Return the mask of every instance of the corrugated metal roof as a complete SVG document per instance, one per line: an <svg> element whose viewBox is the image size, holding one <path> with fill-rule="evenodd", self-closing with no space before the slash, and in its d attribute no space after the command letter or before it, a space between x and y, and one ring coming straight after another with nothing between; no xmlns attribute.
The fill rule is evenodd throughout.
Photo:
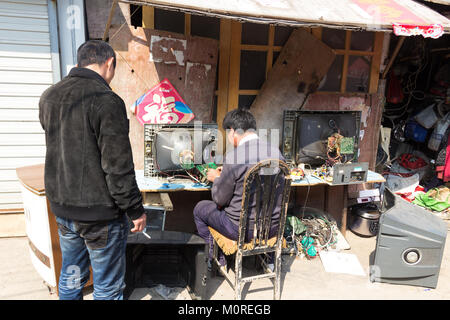
<svg viewBox="0 0 450 320"><path fill-rule="evenodd" d="M427 26L436 24L441 25L446 33L450 33L450 20L426 6L410 0L213 0L143 0L139 1L121 0L123 2L138 4L145 4L163 8L179 10L195 13L262 23L314 26L325 26L335 28L362 29L376 31L393 31L393 24L401 24Z"/></svg>

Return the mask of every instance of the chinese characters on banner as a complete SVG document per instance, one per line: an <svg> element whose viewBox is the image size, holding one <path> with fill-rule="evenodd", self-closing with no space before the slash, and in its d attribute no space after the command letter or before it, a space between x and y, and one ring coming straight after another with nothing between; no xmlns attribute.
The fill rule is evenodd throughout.
<svg viewBox="0 0 450 320"><path fill-rule="evenodd" d="M372 17L376 23L385 24L392 24L394 34L398 36L408 36L421 35L424 37L439 38L444 32L443 26L438 24L429 25L426 21L406 7L395 1L387 0L352 0L357 6Z"/></svg>
<svg viewBox="0 0 450 320"><path fill-rule="evenodd" d="M165 79L155 86L137 100L131 108L134 112L138 120L142 125L147 124L168 124L187 123L193 119L194 115L191 109L189 108L176 90L168 80L169 79Z"/></svg>

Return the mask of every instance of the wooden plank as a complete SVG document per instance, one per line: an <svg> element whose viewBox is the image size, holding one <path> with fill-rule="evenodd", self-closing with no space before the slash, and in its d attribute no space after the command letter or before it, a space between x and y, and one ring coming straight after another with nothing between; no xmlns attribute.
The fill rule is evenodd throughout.
<svg viewBox="0 0 450 320"><path fill-rule="evenodd" d="M242 24L240 22L232 21L231 26L231 36L230 59L230 70L229 74L228 97L228 111L238 108L238 97L239 85L240 67L241 45Z"/></svg>
<svg viewBox="0 0 450 320"><path fill-rule="evenodd" d="M168 193L150 192L143 192L144 204L145 206L149 206L160 207L167 211L173 211L173 205L170 199L170 197Z"/></svg>
<svg viewBox="0 0 450 320"><path fill-rule="evenodd" d="M279 130L279 137L281 140L282 120L282 111L286 109L295 109L299 107L304 99L307 88L319 83L327 72L335 57L334 51L304 29L295 29L292 33L271 70L268 77L251 107L251 110L256 119L258 128L267 129L269 135L274 130Z"/></svg>
<svg viewBox="0 0 450 320"><path fill-rule="evenodd" d="M311 28L311 32L317 39L321 40L322 38L322 32L323 28L322 27L318 27L316 28Z"/></svg>
<svg viewBox="0 0 450 320"><path fill-rule="evenodd" d="M341 93L345 93L346 91L347 78L348 70L349 56L348 54L344 54L341 83L340 90ZM351 31L346 31L345 46L345 50L347 53L350 49L351 45Z"/></svg>
<svg viewBox="0 0 450 320"><path fill-rule="evenodd" d="M220 35L219 50L220 54L219 57L218 80L217 114L216 121L224 139L225 137L223 129L221 125L226 113L228 112L228 98L229 76L230 57L231 43L231 20L227 19L220 19Z"/></svg>
<svg viewBox="0 0 450 320"><path fill-rule="evenodd" d="M44 175L44 164L38 164L40 165L29 166L18 168L16 170L18 178L24 186L26 186L30 190L37 194L41 194L45 192Z"/></svg>
<svg viewBox="0 0 450 320"><path fill-rule="evenodd" d="M267 78L269 73L272 67L273 63L273 52L274 40L275 30L275 26L271 25L269 27L268 43L268 47L266 65L266 80Z"/></svg>
<svg viewBox="0 0 450 320"><path fill-rule="evenodd" d="M185 35L191 35L191 15L189 14L185 14L185 30L184 28L185 32L184 31Z"/></svg>
<svg viewBox="0 0 450 320"><path fill-rule="evenodd" d="M376 93L378 89L378 83L380 76L381 59L382 55L384 39L384 33L380 32L375 33L374 46L374 56L372 57L371 66L369 85L369 93Z"/></svg>
<svg viewBox="0 0 450 320"><path fill-rule="evenodd" d="M168 193L160 193L161 200L166 211L173 211L173 205L171 201L170 197Z"/></svg>
<svg viewBox="0 0 450 320"><path fill-rule="evenodd" d="M142 27L145 28L150 29L154 29L154 7L150 6L142 6Z"/></svg>

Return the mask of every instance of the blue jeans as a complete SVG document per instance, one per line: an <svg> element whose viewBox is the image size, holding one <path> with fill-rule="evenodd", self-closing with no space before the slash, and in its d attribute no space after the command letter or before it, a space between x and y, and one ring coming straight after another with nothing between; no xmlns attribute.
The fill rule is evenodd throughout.
<svg viewBox="0 0 450 320"><path fill-rule="evenodd" d="M59 281L59 300L83 300L82 290L89 278L89 266L92 266L94 291L92 296L96 300L123 300L124 281L126 260L125 256L127 236L129 231L128 218L124 215L116 220L101 222L80 222L64 218L56 217L62 255L62 266Z"/></svg>

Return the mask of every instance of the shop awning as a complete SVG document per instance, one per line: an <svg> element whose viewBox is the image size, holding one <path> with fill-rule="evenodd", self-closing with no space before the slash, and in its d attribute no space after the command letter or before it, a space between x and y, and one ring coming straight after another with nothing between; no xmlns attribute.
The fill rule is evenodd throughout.
<svg viewBox="0 0 450 320"><path fill-rule="evenodd" d="M450 0L426 0L424 1L431 2L444 5L450 5Z"/></svg>
<svg viewBox="0 0 450 320"><path fill-rule="evenodd" d="M450 20L426 6L410 0L144 0L138 1L120 0L120 1L134 4L149 5L160 8L185 11L186 12L253 22L299 26L322 26L334 28L393 32L398 35L414 35L421 34L427 37L437 38L444 33L450 33Z"/></svg>

